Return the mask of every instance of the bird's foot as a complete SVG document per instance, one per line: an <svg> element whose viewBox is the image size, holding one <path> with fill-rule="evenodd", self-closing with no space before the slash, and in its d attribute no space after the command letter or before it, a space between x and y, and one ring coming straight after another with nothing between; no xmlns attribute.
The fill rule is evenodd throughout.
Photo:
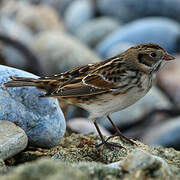
<svg viewBox="0 0 180 180"><path fill-rule="evenodd" d="M108 137L106 141L108 141L110 139L118 136L120 139L121 140L126 143L128 143L132 145L137 145L135 142L125 136L121 133L119 132L117 132L113 135Z"/></svg>
<svg viewBox="0 0 180 180"><path fill-rule="evenodd" d="M108 142L106 141L108 140L104 141L102 143L95 145L97 149L98 148L103 145L110 149L113 149L113 147L124 148L124 149L126 148L121 145L117 143L112 142Z"/></svg>

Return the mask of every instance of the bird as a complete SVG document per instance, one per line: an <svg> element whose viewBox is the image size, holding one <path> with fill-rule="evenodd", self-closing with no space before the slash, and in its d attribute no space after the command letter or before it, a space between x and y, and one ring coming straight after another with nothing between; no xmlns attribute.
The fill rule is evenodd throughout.
<svg viewBox="0 0 180 180"><path fill-rule="evenodd" d="M156 78L156 74L163 66L166 62L176 59L171 55L164 49L164 48L157 44L151 43L143 43L131 47L120 54L100 62L84 65L62 73L47 77L41 77L36 79L32 78L10 76L10 81L4 83L4 87L12 87L33 86L46 92L46 93L40 96L41 98L50 97L54 97L60 100L64 100L68 103L81 107L89 112L89 117L93 122L102 142L98 146L105 145L110 147L113 146L123 147L119 144L115 143L110 143L108 140L113 137L118 136L124 141L132 144L136 144L132 140L123 135L119 130L110 117L111 113L123 110L136 102L146 95L153 85ZM97 123L97 119L105 115L112 125L115 131L114 135L110 136L105 140L101 132Z"/></svg>

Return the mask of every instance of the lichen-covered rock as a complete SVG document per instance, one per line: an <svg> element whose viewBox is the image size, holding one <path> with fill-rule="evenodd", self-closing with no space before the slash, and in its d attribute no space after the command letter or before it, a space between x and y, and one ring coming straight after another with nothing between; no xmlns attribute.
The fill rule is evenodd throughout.
<svg viewBox="0 0 180 180"><path fill-rule="evenodd" d="M61 162L55 161L48 159L43 159L24 165L20 165L19 167L15 168L8 173L7 175L1 176L0 177L1 180L25 180L23 179L32 180L38 180L36 179L42 180L40 179L47 180L72 180L90 180L88 176L82 171L77 168L76 168L71 165L66 164Z"/></svg>
<svg viewBox="0 0 180 180"><path fill-rule="evenodd" d="M60 73L73 68L73 67L77 67L83 65L96 62L100 59L94 52L89 49L77 39L74 37L69 35L62 32L44 32L36 36L34 41L31 45L32 48L39 58L41 64L48 75L51 74Z"/></svg>
<svg viewBox="0 0 180 180"><path fill-rule="evenodd" d="M108 165L108 167L111 167L118 168L124 171L128 172L130 177L127 179L138 179L136 180L143 179L149 179L151 178L160 180L169 179L169 180L174 177L173 174L172 167L169 166L167 162L163 159L157 156L155 156L142 150L137 148L138 149L135 149L125 158L121 161L113 163ZM177 167L176 170L178 171Z"/></svg>
<svg viewBox="0 0 180 180"><path fill-rule="evenodd" d="M58 105L57 99L52 98L39 98L38 96L43 94L43 92L34 88L29 87L13 88L7 88L2 85L9 80L8 76L17 76L37 78L38 77L34 75L21 70L0 65L0 69L0 118L1 120L5 119L14 123L21 127L27 134L30 145L39 147L43 147L47 148L52 147L58 144L65 132L66 125L65 124L65 120L62 112Z"/></svg>
<svg viewBox="0 0 180 180"><path fill-rule="evenodd" d="M12 123L8 121L2 120L0 120L0 155L0 159L7 159L12 156L17 154L26 148L28 141L27 135L25 133L21 128Z"/></svg>
<svg viewBox="0 0 180 180"><path fill-rule="evenodd" d="M7 172L7 168L3 160L1 158L0 161L0 175L5 174Z"/></svg>
<svg viewBox="0 0 180 180"><path fill-rule="evenodd" d="M163 180L170 177L172 179L180 179L180 152L175 150L171 148L165 148L161 147L151 148L135 140L136 145L131 145L126 142L121 141L117 137L110 140L112 142L120 143L124 148L119 148L115 147L109 148L105 146L102 146L98 148L93 145L100 143L100 139L98 135L90 134L85 136L78 134L72 134L71 136L63 138L60 145L56 147L49 150L43 149L30 149L25 152L23 152L16 156L11 159L10 158L11 162L18 163L26 162L29 157L36 158L44 156L52 157L52 159L56 160L60 160L61 162L49 160L41 160L24 165L19 166L12 171L8 173L4 176L0 176L0 180L2 178L24 177L25 171L30 178L37 177L42 178L39 177L45 178L45 175L51 179L54 180L52 174L57 178L62 178L63 175L65 180L69 178L66 172L68 172L71 176L76 170L75 178L81 174L82 176L82 180L86 180L86 178L94 180L110 179L117 180L123 179L130 180L134 179L137 180L145 179L156 180ZM31 174L35 175L28 175L31 168ZM87 175L85 179L84 178L83 174ZM110 163L114 163L113 165L109 165ZM60 172L63 168L64 172ZM63 160L66 163L62 163ZM42 172L44 168L44 174ZM61 173L61 177L58 172ZM2 180L8 180L7 178ZM37 169L35 172L35 168Z"/></svg>

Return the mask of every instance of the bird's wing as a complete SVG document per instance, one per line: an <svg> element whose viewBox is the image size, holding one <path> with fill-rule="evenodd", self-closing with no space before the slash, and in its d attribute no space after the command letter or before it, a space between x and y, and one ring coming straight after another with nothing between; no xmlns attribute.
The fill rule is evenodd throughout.
<svg viewBox="0 0 180 180"><path fill-rule="evenodd" d="M101 93L114 90L114 89L126 86L130 83L129 81L131 74L128 73L127 70L126 66L124 66L123 62L116 57L113 58L115 59L109 59L103 62L94 64L92 65L87 65L80 67L76 68L61 74L62 75L57 76L57 81L60 81L59 85L54 88L42 97L50 97L48 96L55 97L59 96L62 97L73 97L88 96L97 94L101 94ZM64 78L66 80L63 82Z"/></svg>

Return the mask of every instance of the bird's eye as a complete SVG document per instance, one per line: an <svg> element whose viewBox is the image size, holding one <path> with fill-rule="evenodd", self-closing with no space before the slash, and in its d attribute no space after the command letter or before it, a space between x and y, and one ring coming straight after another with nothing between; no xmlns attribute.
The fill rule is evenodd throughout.
<svg viewBox="0 0 180 180"><path fill-rule="evenodd" d="M155 52L151 52L153 53L150 53L150 57L154 57L152 58L156 57L156 53Z"/></svg>

